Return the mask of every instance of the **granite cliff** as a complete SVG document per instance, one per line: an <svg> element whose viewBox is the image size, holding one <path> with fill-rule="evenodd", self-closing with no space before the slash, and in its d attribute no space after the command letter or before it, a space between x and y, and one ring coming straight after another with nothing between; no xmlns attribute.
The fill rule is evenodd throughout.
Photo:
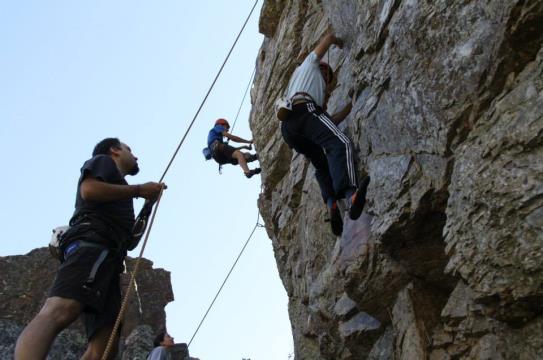
<svg viewBox="0 0 543 360"><path fill-rule="evenodd" d="M251 127L262 166L263 193L258 201L273 246L280 275L289 297L289 314L292 324L296 359L543 359L543 49L543 1L510 1L336 0L265 0L260 17L260 32L266 36L257 58L257 73L252 91ZM333 47L325 57L335 70L337 84L327 103L329 114L343 107L354 93L353 110L340 127L352 139L357 156L358 176L371 175L367 208L356 223L345 218L345 229L341 239L332 236L310 163L283 143L272 104L282 94L295 67L314 46L329 26L346 42L343 50Z"/></svg>

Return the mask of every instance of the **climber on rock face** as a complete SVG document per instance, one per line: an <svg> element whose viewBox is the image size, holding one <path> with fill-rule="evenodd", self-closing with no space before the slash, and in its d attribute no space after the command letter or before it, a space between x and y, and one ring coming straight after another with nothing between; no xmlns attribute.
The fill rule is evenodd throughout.
<svg viewBox="0 0 543 360"><path fill-rule="evenodd" d="M208 148L211 152L211 156L217 163L221 165L225 164L240 165L246 177L249 178L261 172L261 168L249 169L247 163L255 161L258 159L258 155L239 151L243 149L251 150L251 145L253 144L253 140L246 140L229 133L230 126L227 120L221 118L221 119L216 120L214 127L209 132L207 142ZM249 146L244 146L236 148L229 145L223 141L224 137L235 142L249 144Z"/></svg>
<svg viewBox="0 0 543 360"><path fill-rule="evenodd" d="M45 359L51 345L58 334L76 320L83 313L88 340L88 348L81 359L100 359L105 349L121 306L120 274L124 269L123 262L133 237L132 230L135 222L132 198L141 197L154 203L166 185L160 183L150 182L138 185L128 185L125 179L125 175L136 175L139 170L137 159L126 144L122 143L116 138L106 138L95 146L91 159L87 160L83 165L77 187L75 211L70 221L70 228L61 236L60 245L62 261L46 301L40 311L21 333L17 341L15 352L15 360ZM109 359L115 358L116 348L110 352Z"/></svg>
<svg viewBox="0 0 543 360"><path fill-rule="evenodd" d="M147 360L171 360L172 358L169 350L174 344L174 338L169 335L169 334L165 332L160 332L155 338L153 343L154 347L152 351L148 354Z"/></svg>
<svg viewBox="0 0 543 360"><path fill-rule="evenodd" d="M340 236L343 230L343 221L337 205L337 199L347 198L350 206L349 213L350 218L356 220L361 214L365 203L366 193L369 182L369 177L365 177L357 187L352 145L350 141L337 126L349 113L352 107L351 103L338 113L330 117L323 109L325 105L325 100L331 91L331 86L333 82L333 71L329 65L321 60L332 44L343 47L343 42L332 33L328 31L315 48L296 69L292 75L286 93L286 98L291 101L292 109L281 124L281 132L286 143L293 149L307 157L315 167L315 174L320 187L322 196L329 210L332 230L335 235Z"/></svg>

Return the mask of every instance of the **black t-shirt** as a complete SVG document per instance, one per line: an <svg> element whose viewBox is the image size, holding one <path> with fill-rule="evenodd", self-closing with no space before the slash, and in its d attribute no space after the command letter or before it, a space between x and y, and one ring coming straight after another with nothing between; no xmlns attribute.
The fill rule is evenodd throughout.
<svg viewBox="0 0 543 360"><path fill-rule="evenodd" d="M98 155L86 161L81 169L81 175L78 182L74 215L72 218L72 222L82 215L87 215L101 223L105 223L112 231L108 233L110 240L117 242L120 240L124 242L131 237L132 230L135 220L133 204L132 199L103 202L89 201L82 199L80 191L80 186L84 179L89 176L106 183L122 185L128 185L112 158L107 155ZM117 239L112 238L115 235Z"/></svg>

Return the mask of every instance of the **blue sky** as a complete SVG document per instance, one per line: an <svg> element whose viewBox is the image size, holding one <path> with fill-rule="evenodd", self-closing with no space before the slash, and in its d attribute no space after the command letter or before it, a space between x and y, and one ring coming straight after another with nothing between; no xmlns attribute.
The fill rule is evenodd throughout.
<svg viewBox="0 0 543 360"><path fill-rule="evenodd" d="M23 254L34 248L47 245L52 227L66 224L73 210L76 183L82 163L89 157L95 143L105 137L116 136L131 146L139 160L141 171L136 177L127 177L129 183L157 181L195 112L254 2L184 1L27 1L0 2L0 159L3 169L0 185L4 190L0 219L4 235L0 256ZM176 300L167 307L168 329L178 342L187 342L254 225L257 215L257 199L260 189L260 176L247 180L238 167L225 166L220 176L215 163L205 162L201 153L209 129L217 117L233 120L254 67L255 59L263 37L257 32L260 3L165 180L169 187L164 196L145 254L157 266L171 271ZM212 311L191 346L191 354L204 360L225 359L287 359L293 348L287 312L287 296L279 278L270 241L263 229L258 229ZM234 133L245 138L252 138L247 121L251 103L246 99Z"/></svg>

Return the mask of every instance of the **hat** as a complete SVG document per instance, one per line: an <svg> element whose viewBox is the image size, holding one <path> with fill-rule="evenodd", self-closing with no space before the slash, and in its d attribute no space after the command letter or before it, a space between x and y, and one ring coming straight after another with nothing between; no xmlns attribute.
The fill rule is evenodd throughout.
<svg viewBox="0 0 543 360"><path fill-rule="evenodd" d="M222 125L227 127L231 127L230 126L227 120L222 118L220 118L215 121L215 125Z"/></svg>

